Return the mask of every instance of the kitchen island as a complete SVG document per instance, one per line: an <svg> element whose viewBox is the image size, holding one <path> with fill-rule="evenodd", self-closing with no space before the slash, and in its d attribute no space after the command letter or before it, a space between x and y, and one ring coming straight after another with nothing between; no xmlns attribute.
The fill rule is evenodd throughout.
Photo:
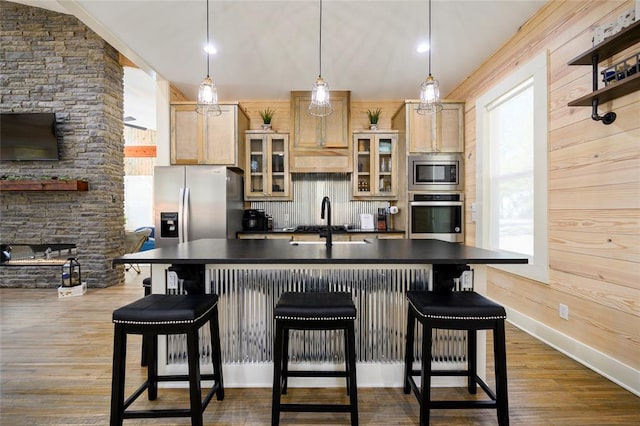
<svg viewBox="0 0 640 426"><path fill-rule="evenodd" d="M359 313L356 322L358 373L358 383L363 386L402 386L402 368L406 322L406 291L410 289L432 289L437 271L458 267L471 270L464 276L471 279L454 279L455 291L473 290L483 293L485 288L485 265L526 263L527 259L521 256L435 240L395 240L337 241L330 247L317 241L203 239L168 247L124 255L113 260L114 265L134 263L152 264L152 293L179 293L187 291L216 292L220 297L221 340L225 382L229 386L271 386L272 375L273 309L280 294L285 291L350 291ZM296 365L320 364L330 369L340 365L343 355L340 348L341 337L337 332L316 331L291 333L291 359ZM456 331L439 331L433 348L435 366L452 368L466 361L464 335ZM161 373L174 374L186 368L183 339L179 336L169 336L159 341L159 362ZM484 345L478 345L479 373L484 371ZM333 386L332 379L317 379L320 386ZM208 336L204 335L202 346L205 357L208 353ZM450 384L461 384L448 378ZM444 284L435 279L435 286Z"/></svg>

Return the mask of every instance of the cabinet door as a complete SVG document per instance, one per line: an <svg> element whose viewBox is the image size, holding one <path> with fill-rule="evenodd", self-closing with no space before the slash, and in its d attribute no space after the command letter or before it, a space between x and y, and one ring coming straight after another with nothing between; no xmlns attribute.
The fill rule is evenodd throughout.
<svg viewBox="0 0 640 426"><path fill-rule="evenodd" d="M376 147L374 154L376 155L375 162L377 172L376 175L376 194L380 196L391 197L395 197L397 193L397 135L387 134L376 135L375 141Z"/></svg>
<svg viewBox="0 0 640 426"><path fill-rule="evenodd" d="M265 189L267 185L266 162L267 155L265 150L266 146L266 136L259 134L254 134L250 135L246 135L247 151L247 158L245 168L247 172L245 182L245 198L263 198L265 195Z"/></svg>
<svg viewBox="0 0 640 426"><path fill-rule="evenodd" d="M199 116L195 110L195 105L171 105L171 164L198 164L202 156L202 123Z"/></svg>
<svg viewBox="0 0 640 426"><path fill-rule="evenodd" d="M221 105L222 114L219 116L201 116L203 123L204 133L202 150L203 154L202 163L213 165L225 165L232 166L236 165L236 148L235 107L227 105Z"/></svg>
<svg viewBox="0 0 640 426"><path fill-rule="evenodd" d="M439 114L438 133L437 138L440 152L464 152L464 103L450 103L443 103L443 109Z"/></svg>
<svg viewBox="0 0 640 426"><path fill-rule="evenodd" d="M409 145L409 153L422 153L435 151L436 147L435 143L437 135L434 118L436 118L431 114L422 115L417 113L418 104L409 104L407 110L409 127L408 131Z"/></svg>
<svg viewBox="0 0 640 426"><path fill-rule="evenodd" d="M290 178L288 160L288 135L280 135L270 134L267 139L269 160L269 177L270 185L268 188L272 197L285 197L289 195Z"/></svg>
<svg viewBox="0 0 640 426"><path fill-rule="evenodd" d="M375 188L374 184L375 166L375 160L372 151L375 147L375 142L372 134L354 133L354 166L353 193L355 197L371 196Z"/></svg>

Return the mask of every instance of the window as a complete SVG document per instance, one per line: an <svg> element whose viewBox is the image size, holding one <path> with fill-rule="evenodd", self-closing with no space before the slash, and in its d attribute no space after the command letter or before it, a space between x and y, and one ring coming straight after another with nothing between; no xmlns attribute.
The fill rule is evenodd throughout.
<svg viewBox="0 0 640 426"><path fill-rule="evenodd" d="M529 265L504 265L499 268L540 281L548 283L547 231L547 54L545 52L522 67L478 99L476 105L477 115L477 204L477 242L480 247L514 252L528 257Z"/></svg>

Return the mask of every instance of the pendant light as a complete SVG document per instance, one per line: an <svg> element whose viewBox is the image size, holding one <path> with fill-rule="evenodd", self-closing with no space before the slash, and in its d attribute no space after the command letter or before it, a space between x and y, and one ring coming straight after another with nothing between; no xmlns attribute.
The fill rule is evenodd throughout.
<svg viewBox="0 0 640 426"><path fill-rule="evenodd" d="M205 49L207 56L207 74L205 78L199 86L198 97L196 109L197 113L209 116L216 116L221 115L222 112L218 103L218 96L216 86L210 77L210 62L209 27L209 0L206 0L206 44Z"/></svg>
<svg viewBox="0 0 640 426"><path fill-rule="evenodd" d="M320 0L319 41L319 74L312 88L312 98L308 110L309 114L320 117L324 117L330 115L333 111L330 101L330 97L329 86L323 79L321 75L322 71L322 0Z"/></svg>
<svg viewBox="0 0 640 426"><path fill-rule="evenodd" d="M431 0L429 0L429 22L428 41L429 45L428 60L428 76L421 86L420 91L420 103L417 112L420 114L432 114L442 110L442 105L439 92L439 82L431 75L431 54L432 50L431 41L431 20L432 16L431 9Z"/></svg>

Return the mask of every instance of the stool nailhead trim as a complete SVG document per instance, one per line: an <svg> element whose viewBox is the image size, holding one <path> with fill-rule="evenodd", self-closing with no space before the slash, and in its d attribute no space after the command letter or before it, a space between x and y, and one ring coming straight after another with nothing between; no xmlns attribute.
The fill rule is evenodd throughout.
<svg viewBox="0 0 640 426"><path fill-rule="evenodd" d="M410 302L411 305L418 315L424 318L434 319L457 320L493 320L506 319L506 315L492 316L454 316L436 315L428 314L426 315L420 312L420 310L416 308L414 304Z"/></svg>
<svg viewBox="0 0 640 426"><path fill-rule="evenodd" d="M205 312L199 317L195 319L191 320L185 320L163 321L133 321L113 320L113 323L123 324L138 325L160 325L183 324L189 324L194 323L209 315L213 309L217 306L217 301L212 307Z"/></svg>
<svg viewBox="0 0 640 426"><path fill-rule="evenodd" d="M346 317L302 317L280 316L276 316L275 319L284 320L306 320L315 321L322 320L326 321L339 320L355 320L356 318L355 316L351 317L352 316Z"/></svg>

